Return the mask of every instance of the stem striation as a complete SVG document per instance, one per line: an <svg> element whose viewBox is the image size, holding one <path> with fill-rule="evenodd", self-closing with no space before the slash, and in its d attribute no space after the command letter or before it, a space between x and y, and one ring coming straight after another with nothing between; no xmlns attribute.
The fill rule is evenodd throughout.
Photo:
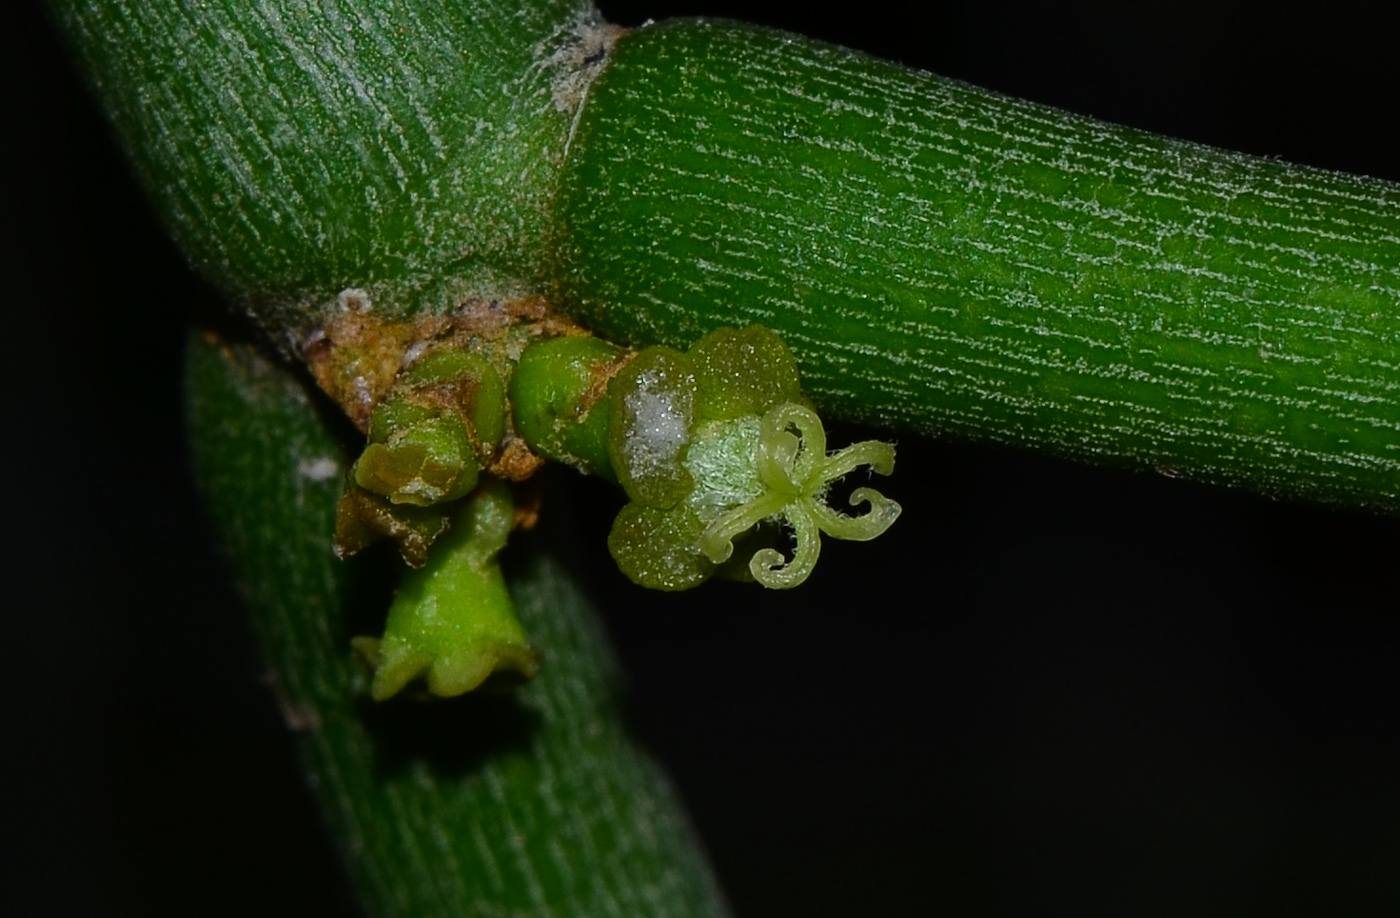
<svg viewBox="0 0 1400 918"><path fill-rule="evenodd" d="M559 300L598 333L634 343L680 344L723 325L765 324L797 352L813 401L834 414L923 432L985 439L1281 495L1400 511L1400 186L1224 152L1085 119L779 32L718 21L690 20L646 28L619 41L610 67L593 88L570 151L559 207Z"/></svg>
<svg viewBox="0 0 1400 918"><path fill-rule="evenodd" d="M341 290L359 288L387 316L448 311L467 299L510 296L538 287L559 160L583 89L605 60L610 35L587 0L420 0L391 4L346 0L250 3L239 0L152 4L136 0L48 0L52 11L105 108L155 209L196 268L288 350L331 311Z"/></svg>

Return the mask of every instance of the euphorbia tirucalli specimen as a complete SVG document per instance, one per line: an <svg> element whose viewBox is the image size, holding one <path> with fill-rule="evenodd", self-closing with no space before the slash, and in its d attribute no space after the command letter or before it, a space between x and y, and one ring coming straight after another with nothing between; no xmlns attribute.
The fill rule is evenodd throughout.
<svg viewBox="0 0 1400 918"><path fill-rule="evenodd" d="M51 0L157 208L195 264L290 354L333 316L342 291L365 288L382 317L447 316L462 306L541 294L621 344L687 347L718 326L774 328L797 355L811 401L824 410L917 430L983 437L1293 496L1396 509L1397 192L1395 186L1223 154L1078 119L774 32L692 20L618 37L573 2L372 2L148 4L125 0ZM351 565L329 565L327 488L306 486L297 468L320 469L335 440L276 368L198 344L193 399L208 489L291 703L324 715L307 747L365 897L379 912L550 911L611 915L721 909L699 883L676 882L676 851L658 853L645 832L617 850L567 846L575 862L560 870L540 833L518 851L520 810L571 814L607 793L560 800L561 789L624 773L586 741L606 706L578 705L545 678L523 690L545 721L526 768L506 755L488 757L481 771L518 809L497 805L428 765L399 782L379 771L353 705L341 623ZM516 581L535 612L570 590L547 564ZM570 680L601 671L596 644L565 641ZM658 800L654 780L622 780L630 800ZM291 453L298 425L316 432L317 455ZM492 857L476 883L454 881ZM488 856L454 840L482 836Z"/></svg>

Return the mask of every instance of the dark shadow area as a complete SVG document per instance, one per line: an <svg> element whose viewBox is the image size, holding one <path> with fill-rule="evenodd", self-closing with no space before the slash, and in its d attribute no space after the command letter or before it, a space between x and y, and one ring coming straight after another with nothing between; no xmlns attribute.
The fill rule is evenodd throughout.
<svg viewBox="0 0 1400 918"><path fill-rule="evenodd" d="M386 777L394 777L419 760L431 763L435 775L444 780L462 778L478 772L487 759L503 754L527 752L542 722L538 713L522 707L515 693L502 688L492 691L489 686L476 692L450 699L430 698L409 689L402 696L379 704L365 697L358 705L360 717L375 741L375 769Z"/></svg>
<svg viewBox="0 0 1400 918"><path fill-rule="evenodd" d="M225 316L215 294L193 277L147 210L103 124L34 4L24 2L6 16L7 121L16 137L7 154L7 319L0 343L12 442L21 448L6 460L7 510L23 534L7 544L7 636L13 652L5 669L5 877L0 912L17 915L354 915L342 873L299 769L294 736L279 715L245 617L198 503L185 443L180 381L188 322Z"/></svg>
<svg viewBox="0 0 1400 918"><path fill-rule="evenodd" d="M1396 521L1282 505L1150 476L1110 473L982 447L912 442L901 444L901 469L885 490L905 505L905 515L879 543L829 546L810 582L791 594L758 594L723 583L664 600L616 582L599 587L614 598L605 614L630 676L629 720L676 777L740 914L849 915L877 899L896 912L936 906L960 914L1026 914L1049 902L1077 914L1315 914L1352 901L1360 914L1385 915L1399 900L1392 866L1400 849L1400 797L1387 777L1400 752L1392 655L1400 640L1391 586L1400 531Z"/></svg>
<svg viewBox="0 0 1400 918"><path fill-rule="evenodd" d="M380 636L384 632L386 615L403 563L394 545L386 540L374 544L346 561L351 574L351 580L345 596L342 636L347 640L360 636Z"/></svg>

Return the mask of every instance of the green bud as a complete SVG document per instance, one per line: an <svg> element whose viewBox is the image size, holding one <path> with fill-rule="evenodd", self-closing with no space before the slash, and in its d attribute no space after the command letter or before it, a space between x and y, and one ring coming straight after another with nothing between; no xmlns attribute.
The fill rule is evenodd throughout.
<svg viewBox="0 0 1400 918"><path fill-rule="evenodd" d="M523 351L510 381L509 392L516 432L540 455L616 482L607 446L613 401L607 397L611 375L624 352L619 348L590 336L565 336L534 341Z"/></svg>
<svg viewBox="0 0 1400 918"><path fill-rule="evenodd" d="M476 486L478 466L465 424L456 415L444 415L423 421L393 435L387 441L370 443L353 468L352 475L356 484L393 502L425 506L457 499L466 495Z"/></svg>
<svg viewBox="0 0 1400 918"><path fill-rule="evenodd" d="M470 417L475 430L478 447L484 461L488 461L505 434L506 404L505 386L499 374L483 360L480 374L477 378L477 389L470 413Z"/></svg>
<svg viewBox="0 0 1400 918"><path fill-rule="evenodd" d="M372 412L368 437L370 442L385 442L395 435L438 415L438 409L416 405L407 401L401 394L385 400Z"/></svg>
<svg viewBox="0 0 1400 918"><path fill-rule="evenodd" d="M479 462L485 464L489 462L505 432L505 386L496 370L486 358L474 352L459 350L440 350L422 357L400 376L395 385L396 396L413 405L440 413L455 413L469 424ZM371 438L375 434L372 421Z"/></svg>
<svg viewBox="0 0 1400 918"><path fill-rule="evenodd" d="M417 388L438 383L451 382L461 378L475 377L484 368L490 368L489 363L480 355L470 351L454 349L445 349L432 352L417 359L396 379L396 385L402 388Z"/></svg>

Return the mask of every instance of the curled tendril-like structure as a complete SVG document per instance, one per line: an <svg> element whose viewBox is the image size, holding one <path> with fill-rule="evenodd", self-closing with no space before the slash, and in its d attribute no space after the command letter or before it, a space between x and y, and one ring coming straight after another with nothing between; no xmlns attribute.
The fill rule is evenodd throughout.
<svg viewBox="0 0 1400 918"><path fill-rule="evenodd" d="M814 411L795 402L773 406L761 419L754 463L762 492L756 497L713 518L700 536L700 550L716 566L731 559L734 538L767 521L779 521L791 528L796 546L790 560L773 548L759 549L750 559L748 569L757 582L772 589L798 586L810 575L819 557L821 532L836 538L863 541L874 539L888 529L901 512L900 505L870 488L857 488L850 496L851 507L868 504L868 512L854 517L835 510L825 501L831 484L862 465L881 475L892 474L895 450L891 444L874 441L858 443L828 455L824 427Z"/></svg>

